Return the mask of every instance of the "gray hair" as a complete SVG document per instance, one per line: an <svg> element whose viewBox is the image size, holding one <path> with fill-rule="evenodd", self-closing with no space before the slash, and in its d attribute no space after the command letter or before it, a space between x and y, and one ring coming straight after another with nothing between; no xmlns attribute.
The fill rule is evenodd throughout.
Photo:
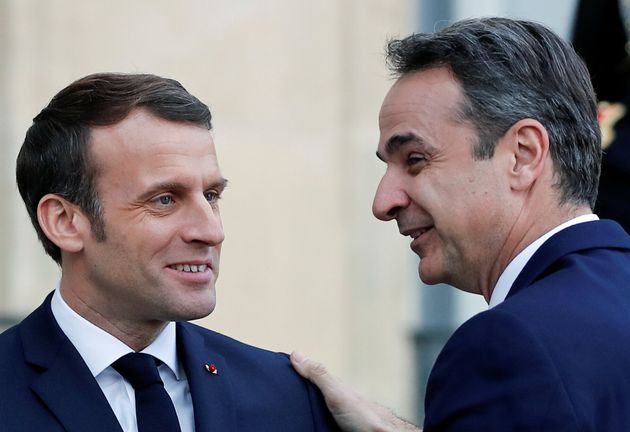
<svg viewBox="0 0 630 432"><path fill-rule="evenodd" d="M532 22L502 18L482 18L460 21L434 33L418 33L403 39L389 41L387 48L387 62L390 69L398 76L435 67L448 67L462 86L464 98L458 117L473 124L478 134L478 140L472 149L475 159L487 159L493 156L496 143L515 122L530 117L540 122L547 130L550 142L550 153L555 167L555 186L560 192L560 203L589 204L593 209L597 195L601 160L601 137L597 119L596 99L587 69L572 47L543 25Z"/></svg>

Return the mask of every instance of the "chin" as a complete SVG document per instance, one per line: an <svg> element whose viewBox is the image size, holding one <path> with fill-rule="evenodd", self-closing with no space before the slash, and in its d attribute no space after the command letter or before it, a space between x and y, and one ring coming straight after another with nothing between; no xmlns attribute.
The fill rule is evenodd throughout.
<svg viewBox="0 0 630 432"><path fill-rule="evenodd" d="M212 294L206 293L201 297L196 296L194 297L184 299L180 304L179 310L173 310L178 317L175 321L186 321L200 319L209 315L214 311L216 304L216 297L214 292L210 293Z"/></svg>
<svg viewBox="0 0 630 432"><path fill-rule="evenodd" d="M212 313L214 309L214 304L210 307L201 308L197 305L193 308L180 309L171 314L171 319L168 320L177 322L182 321L189 321L201 319L206 317Z"/></svg>
<svg viewBox="0 0 630 432"><path fill-rule="evenodd" d="M426 285L436 285L442 283L442 281L440 280L422 276L422 274L420 274L420 278L422 282Z"/></svg>
<svg viewBox="0 0 630 432"><path fill-rule="evenodd" d="M211 314L214 310L216 306L216 301L213 296L212 300L204 304L200 303L197 303L191 312L191 316L190 320L203 318Z"/></svg>
<svg viewBox="0 0 630 432"><path fill-rule="evenodd" d="M436 274L436 272L432 272L430 268L427 269L425 265L425 269L423 270L422 262L421 262L418 269L419 276L422 282L427 285L434 285L439 284L444 282L444 278L440 274Z"/></svg>

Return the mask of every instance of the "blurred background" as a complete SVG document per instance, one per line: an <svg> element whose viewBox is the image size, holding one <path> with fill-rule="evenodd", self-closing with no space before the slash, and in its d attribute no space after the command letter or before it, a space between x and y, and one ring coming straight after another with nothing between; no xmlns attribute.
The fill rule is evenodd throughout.
<svg viewBox="0 0 630 432"><path fill-rule="evenodd" d="M6 205L0 213L0 326L5 327L29 314L58 283L59 270L41 249L13 181L15 158L30 122L56 92L79 77L98 71L147 72L174 78L211 107L214 118L214 136L223 173L231 181L221 205L226 233L216 311L200 324L255 345L279 351L299 349L326 363L335 373L367 395L415 421L422 421L423 386L437 350L457 325L486 306L481 297L460 293L446 286L422 287L417 275L417 259L409 248L409 241L399 235L395 223L381 223L371 216L371 200L385 167L374 155L378 138L377 116L382 98L392 82L384 65L383 50L387 38L405 36L414 31L430 31L460 18L489 15L520 17L542 21L569 38L576 7L574 0L421 0L177 0L83 0L0 0L0 192Z"/></svg>

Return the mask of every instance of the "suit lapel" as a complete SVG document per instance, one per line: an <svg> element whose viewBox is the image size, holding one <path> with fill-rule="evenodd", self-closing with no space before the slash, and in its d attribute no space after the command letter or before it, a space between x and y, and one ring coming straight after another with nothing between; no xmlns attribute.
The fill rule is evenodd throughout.
<svg viewBox="0 0 630 432"><path fill-rule="evenodd" d="M528 262L515 281L509 291L508 298L546 274L549 268L557 261L568 254L589 249L602 248L630 249L630 241L626 232L615 222L607 220L601 220L577 224L569 227L557 233L551 237L539 248Z"/></svg>
<svg viewBox="0 0 630 432"><path fill-rule="evenodd" d="M51 294L43 304L21 323L21 335L26 362L38 372L30 382L30 387L68 432L113 432L122 430L102 391L77 351L58 326L50 308Z"/></svg>
<svg viewBox="0 0 630 432"><path fill-rule="evenodd" d="M237 427L236 422L236 414L230 377L230 372L223 356L216 352L207 344L205 339L190 325L185 323L177 323L177 340L179 356L185 370L193 402L196 432L217 431L235 431ZM215 367L217 374L207 371L206 365Z"/></svg>

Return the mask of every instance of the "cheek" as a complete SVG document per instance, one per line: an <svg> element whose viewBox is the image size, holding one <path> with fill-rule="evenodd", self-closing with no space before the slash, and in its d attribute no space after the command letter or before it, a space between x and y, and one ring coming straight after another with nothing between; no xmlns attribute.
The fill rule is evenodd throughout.
<svg viewBox="0 0 630 432"><path fill-rule="evenodd" d="M423 181L419 181L415 183L415 189L411 191L413 200L428 212L435 218L443 219L459 218L466 214L466 203L464 200L464 188L461 183L452 178L450 179L439 179L427 178Z"/></svg>
<svg viewBox="0 0 630 432"><path fill-rule="evenodd" d="M149 223L144 223L139 225L131 230L129 234L144 240L149 244L153 244L168 243L180 232L182 224L175 218L172 220L167 221L164 219L160 219L154 220Z"/></svg>
<svg viewBox="0 0 630 432"><path fill-rule="evenodd" d="M436 184L430 177L426 177L421 175L418 175L410 181L406 183L404 190L411 200L413 202L422 207L429 206L427 207L432 207L436 204L435 199L436 195Z"/></svg>
<svg viewBox="0 0 630 432"><path fill-rule="evenodd" d="M150 257L160 254L167 250L172 241L175 232L162 224L153 222L149 223L145 221L143 223L129 224L117 233L115 241L124 249L135 256L136 260L145 260Z"/></svg>

